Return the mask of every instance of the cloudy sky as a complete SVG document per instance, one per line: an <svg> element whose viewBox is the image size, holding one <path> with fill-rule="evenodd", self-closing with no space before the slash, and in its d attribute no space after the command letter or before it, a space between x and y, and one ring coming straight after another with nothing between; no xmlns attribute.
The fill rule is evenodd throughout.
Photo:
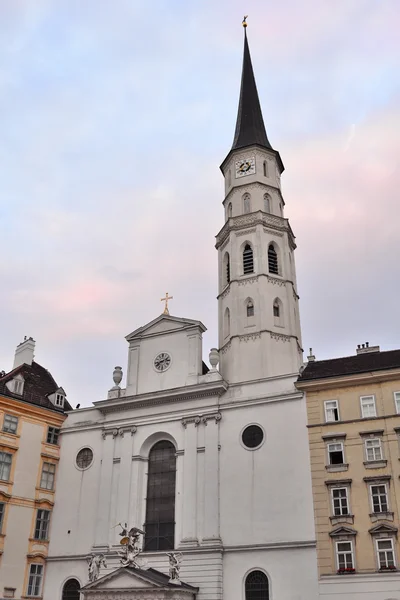
<svg viewBox="0 0 400 600"><path fill-rule="evenodd" d="M368 341L385 349L400 347L400 231L400 81L399 0L247 0L155 0L146 3L135 0L5 0L0 3L0 154L1 318L0 369L11 369L15 346L27 335L36 338L36 360L48 368L65 388L71 403L89 404L104 397L112 384L112 368L119 363L126 371L127 345L124 336L162 312L161 298L167 290L172 295L171 314L202 320L207 327L203 354L217 344L217 257L213 238L223 224L223 181L218 167L232 144L240 82L243 36L241 22L244 10L249 16L249 42L269 140L282 156L286 169L282 179L286 210L299 244L296 255L304 349L313 348L318 359L353 354L357 343Z"/></svg>

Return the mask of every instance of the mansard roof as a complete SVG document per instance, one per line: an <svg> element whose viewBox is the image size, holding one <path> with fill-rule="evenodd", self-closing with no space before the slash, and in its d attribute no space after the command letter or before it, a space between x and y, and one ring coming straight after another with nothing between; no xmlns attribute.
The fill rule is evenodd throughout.
<svg viewBox="0 0 400 600"><path fill-rule="evenodd" d="M170 583L168 576L158 570L151 568L147 569L127 567L120 567L115 570L84 586L80 591L105 591L129 589L133 594L135 589L143 591L147 589L162 590L180 590L185 592L185 596L193 596L198 592L198 588L185 583L181 581L180 585Z"/></svg>
<svg viewBox="0 0 400 600"><path fill-rule="evenodd" d="M126 340L129 341L135 339L153 335L158 335L191 328L196 327L200 328L202 332L206 332L206 327L200 321L163 314L162 314L145 325L133 331L133 332L126 336Z"/></svg>
<svg viewBox="0 0 400 600"><path fill-rule="evenodd" d="M31 365L25 363L0 377L0 394L9 397L20 400L46 408L61 413L72 410L71 406L65 399L63 407L55 406L48 397L61 389L58 385L49 371L34 361L33 360ZM23 394L17 394L9 390L6 383L14 379L18 374L24 379Z"/></svg>

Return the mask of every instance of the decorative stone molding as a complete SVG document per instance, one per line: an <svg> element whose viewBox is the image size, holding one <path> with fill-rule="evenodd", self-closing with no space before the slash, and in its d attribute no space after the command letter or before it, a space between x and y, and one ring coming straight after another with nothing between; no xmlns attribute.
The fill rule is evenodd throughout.
<svg viewBox="0 0 400 600"><path fill-rule="evenodd" d="M239 237L256 232L256 228L251 228L253 229L249 229L237 232L235 234L236 237Z"/></svg>
<svg viewBox="0 0 400 600"><path fill-rule="evenodd" d="M241 335L239 337L240 342L244 342L253 341L261 338L261 332L257 332L249 334Z"/></svg>
<svg viewBox="0 0 400 600"><path fill-rule="evenodd" d="M113 428L112 433L113 438L117 437L118 433L118 429L114 429Z"/></svg>
<svg viewBox="0 0 400 600"><path fill-rule="evenodd" d="M325 468L328 472L338 472L347 471L349 466L349 464L347 463L341 463L343 464L338 464L326 465Z"/></svg>
<svg viewBox="0 0 400 600"><path fill-rule="evenodd" d="M244 279L238 280L238 285L241 286L245 286L249 284L250 285L257 282L258 280L258 276L253 276L255 277L248 277Z"/></svg>
<svg viewBox="0 0 400 600"><path fill-rule="evenodd" d="M121 462L121 458L113 458L113 464L117 464Z"/></svg>
<svg viewBox="0 0 400 600"><path fill-rule="evenodd" d="M125 434L129 432L132 435L137 432L137 426L133 425L126 425L128 426L124 426L117 429L116 428L112 429L102 429L101 434L104 441L108 435L112 436L113 440L114 439L119 436L119 437L123 438Z"/></svg>
<svg viewBox="0 0 400 600"><path fill-rule="evenodd" d="M224 291L222 293L220 297L223 299L229 295L230 291L230 285L228 285Z"/></svg>
<svg viewBox="0 0 400 600"><path fill-rule="evenodd" d="M132 436L137 432L137 428L136 426L132 426L130 429L131 436Z"/></svg>
<svg viewBox="0 0 400 600"><path fill-rule="evenodd" d="M278 333L270 332L271 339L278 341L286 342L290 342L293 336Z"/></svg>
<svg viewBox="0 0 400 600"><path fill-rule="evenodd" d="M274 285L279 285L277 286L285 287L286 285L286 280L268 275L267 276L268 282Z"/></svg>
<svg viewBox="0 0 400 600"><path fill-rule="evenodd" d="M227 353L230 349L231 347L231 340L224 345L220 351L223 355Z"/></svg>
<svg viewBox="0 0 400 600"><path fill-rule="evenodd" d="M211 413L203 415L198 415L185 418L182 419L181 422L184 428L186 428L188 424L193 423L197 427L202 423L206 426L208 425L208 421L213 420L217 424L222 418L222 414L218 412L216 413Z"/></svg>
<svg viewBox="0 0 400 600"><path fill-rule="evenodd" d="M263 228L264 233L265 233L279 237L284 237L284 233L283 233L279 231L270 230L270 229Z"/></svg>
<svg viewBox="0 0 400 600"><path fill-rule="evenodd" d="M393 521L394 519L394 513L390 511L386 511L384 512L376 513L372 513L369 515L372 522L385 521Z"/></svg>
<svg viewBox="0 0 400 600"><path fill-rule="evenodd" d="M388 462L385 458L380 460L368 461L364 461L363 463L365 468L368 469L378 469L386 467Z"/></svg>
<svg viewBox="0 0 400 600"><path fill-rule="evenodd" d="M228 245L229 241L229 237L227 237L227 238L223 244L221 246L221 250L222 250Z"/></svg>

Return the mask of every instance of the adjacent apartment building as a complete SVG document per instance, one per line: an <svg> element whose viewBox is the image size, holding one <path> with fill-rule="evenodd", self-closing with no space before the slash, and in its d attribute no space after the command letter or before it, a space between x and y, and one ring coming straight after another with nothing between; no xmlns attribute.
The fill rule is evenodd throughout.
<svg viewBox="0 0 400 600"><path fill-rule="evenodd" d="M365 600L400 600L400 547L398 535L400 507L400 350L381 352L378 346L371 347L366 343L358 347L354 356L318 361L312 355L296 386L306 393L315 521L317 539L320 597L325 600L352 600L359 598Z"/></svg>
<svg viewBox="0 0 400 600"><path fill-rule="evenodd" d="M0 372L0 598L41 597L49 539L49 530L55 494L55 481L60 449L58 442L59 429L66 417L65 411L71 410L64 390L58 386L50 373L43 367L34 361L34 340L30 338L24 340L16 349L13 369L9 373Z"/></svg>

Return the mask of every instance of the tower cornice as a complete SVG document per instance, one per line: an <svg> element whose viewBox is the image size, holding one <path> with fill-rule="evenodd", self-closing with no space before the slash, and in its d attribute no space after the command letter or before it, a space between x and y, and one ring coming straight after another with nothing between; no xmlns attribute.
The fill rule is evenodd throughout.
<svg viewBox="0 0 400 600"><path fill-rule="evenodd" d="M229 190L224 199L222 203L225 204L228 199L238 190L245 189L246 191L250 191L253 189L262 188L262 189L266 188L268 190L272 192L277 192L279 195L279 197L285 207L285 202L280 188L276 186L258 181L251 182L253 183L244 182L236 185Z"/></svg>
<svg viewBox="0 0 400 600"><path fill-rule="evenodd" d="M295 238L288 219L260 211L259 211L245 215L241 215L234 217L230 217L216 236L216 249L220 248L228 237L231 231L236 231L248 227L253 227L257 225L262 225L278 231L287 232L291 249L296 249Z"/></svg>

